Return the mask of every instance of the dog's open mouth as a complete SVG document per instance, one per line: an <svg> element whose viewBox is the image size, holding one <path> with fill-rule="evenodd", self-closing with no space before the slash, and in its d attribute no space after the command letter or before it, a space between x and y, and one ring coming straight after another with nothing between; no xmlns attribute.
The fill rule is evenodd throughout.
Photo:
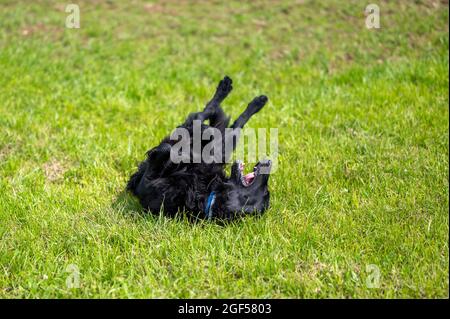
<svg viewBox="0 0 450 319"><path fill-rule="evenodd" d="M241 162L238 163L239 167L240 179L244 187L245 186L249 186L253 183L258 172L257 171L257 166L255 166L253 172L251 172L247 174L244 175L244 171L245 163Z"/></svg>
<svg viewBox="0 0 450 319"><path fill-rule="evenodd" d="M242 186L248 187L253 184L254 184L259 175L263 174L269 174L271 167L271 161L266 161L258 162L253 169L253 172L248 173L244 174L245 163L238 160L233 165L231 172L231 176L237 180L241 182Z"/></svg>

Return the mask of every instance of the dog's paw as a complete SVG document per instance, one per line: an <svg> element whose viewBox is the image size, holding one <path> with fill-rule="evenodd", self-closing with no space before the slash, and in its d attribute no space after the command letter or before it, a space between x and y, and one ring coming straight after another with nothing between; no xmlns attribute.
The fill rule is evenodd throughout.
<svg viewBox="0 0 450 319"><path fill-rule="evenodd" d="M225 97L230 93L233 88L232 85L232 79L227 76L225 76L220 82L217 88L217 93L219 96L224 98Z"/></svg>
<svg viewBox="0 0 450 319"><path fill-rule="evenodd" d="M267 102L268 100L267 96L263 95L262 95L255 98L254 99L248 106L249 111L253 114L256 113L262 109Z"/></svg>

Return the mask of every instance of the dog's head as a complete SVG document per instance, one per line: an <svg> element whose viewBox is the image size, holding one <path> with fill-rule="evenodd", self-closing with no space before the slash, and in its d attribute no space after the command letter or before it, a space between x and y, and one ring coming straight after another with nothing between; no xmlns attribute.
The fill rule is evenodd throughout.
<svg viewBox="0 0 450 319"><path fill-rule="evenodd" d="M270 175L271 163L270 159L260 162L256 165L251 173L244 174L244 164L240 161L236 161L232 166L231 175L228 181L224 183L223 188L216 196L213 203L210 208L210 217L222 219L232 219L244 215L256 213L257 214L263 213L269 206L270 194L268 188L268 182Z"/></svg>

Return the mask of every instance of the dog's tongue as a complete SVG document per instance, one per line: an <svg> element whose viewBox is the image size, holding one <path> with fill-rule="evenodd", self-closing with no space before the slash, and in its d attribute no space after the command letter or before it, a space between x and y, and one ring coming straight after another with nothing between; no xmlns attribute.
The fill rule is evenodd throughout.
<svg viewBox="0 0 450 319"><path fill-rule="evenodd" d="M249 173L245 175L244 174L244 179L247 184L250 184L253 180L255 176L255 174L256 173L252 172L250 173Z"/></svg>

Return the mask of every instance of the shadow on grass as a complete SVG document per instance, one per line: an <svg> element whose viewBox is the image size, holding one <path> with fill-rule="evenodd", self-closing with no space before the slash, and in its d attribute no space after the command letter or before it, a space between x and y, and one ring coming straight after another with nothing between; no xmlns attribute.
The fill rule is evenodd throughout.
<svg viewBox="0 0 450 319"><path fill-rule="evenodd" d="M145 211L140 204L138 200L127 191L124 190L120 192L112 203L111 206L114 211L120 213L127 215L131 215L135 216L137 215L143 217L151 214Z"/></svg>
<svg viewBox="0 0 450 319"><path fill-rule="evenodd" d="M169 216L163 215L162 211L158 214L156 214L144 209L140 204L138 199L128 192L124 190L120 192L112 203L111 206L114 211L121 214L130 216L154 220L156 221L162 219L167 220L186 221L191 224L197 223L205 219L195 217L185 212L180 212L174 216Z"/></svg>
<svg viewBox="0 0 450 319"><path fill-rule="evenodd" d="M206 224L213 223L220 226L226 226L232 224L241 223L244 218L239 218L232 220L225 220L215 219L210 221L200 217L191 214L187 212L180 212L173 216L169 216L163 215L162 211L158 214L151 213L143 208L142 207L139 202L138 199L128 192L123 189L117 196L113 202L112 201L111 207L115 212L132 217L144 218L154 220L156 221L160 219L171 220L182 222L187 222L192 225L202 223Z"/></svg>

